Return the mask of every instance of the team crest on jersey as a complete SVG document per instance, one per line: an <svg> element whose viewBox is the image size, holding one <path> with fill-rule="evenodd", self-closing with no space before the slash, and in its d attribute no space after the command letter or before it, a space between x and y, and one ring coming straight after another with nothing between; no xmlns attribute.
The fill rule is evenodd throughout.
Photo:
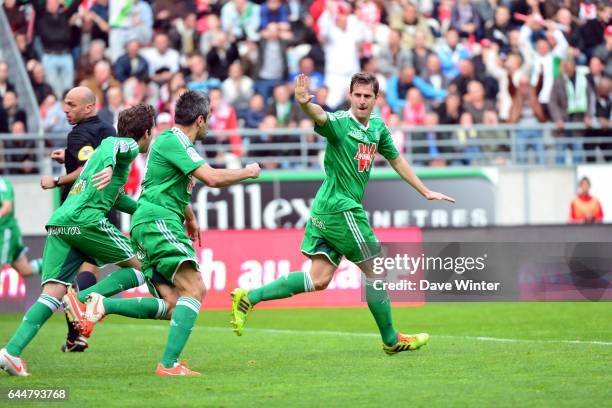
<svg viewBox="0 0 612 408"><path fill-rule="evenodd" d="M86 180L83 179L81 180L75 184L73 186L69 192L69 195L79 194L83 192L86 186Z"/></svg>
<svg viewBox="0 0 612 408"><path fill-rule="evenodd" d="M347 132L348 136L360 141L365 142L367 143L368 141L367 137L362 130L354 128L352 129L351 129Z"/></svg>
<svg viewBox="0 0 612 408"><path fill-rule="evenodd" d="M376 153L376 143L367 144L359 143L358 147L358 151L354 157L354 159L358 161L358 171L361 172L368 171L375 157Z"/></svg>
<svg viewBox="0 0 612 408"><path fill-rule="evenodd" d="M78 155L78 160L83 161L87 161L94 151L94 148L91 146L84 146L79 150Z"/></svg>

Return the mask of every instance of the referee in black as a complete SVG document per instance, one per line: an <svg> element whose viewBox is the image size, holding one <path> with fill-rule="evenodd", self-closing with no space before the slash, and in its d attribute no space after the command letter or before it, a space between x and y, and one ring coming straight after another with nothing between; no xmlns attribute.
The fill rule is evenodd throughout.
<svg viewBox="0 0 612 408"><path fill-rule="evenodd" d="M72 89L66 94L63 103L64 109L68 122L74 126L67 136L67 149L54 150L51 154L52 159L65 165L66 175L56 177L50 176L42 176L40 186L44 189L61 188L61 202L63 203L86 162L105 137L116 136L116 131L112 125L101 121L97 115L96 104L96 98L93 92L87 87L80 86ZM88 346L86 339L80 335L75 327L66 316L68 327L67 341L62 345L62 352L83 352ZM81 290L91 286L97 282L98 269L94 264L83 263L76 278L77 287Z"/></svg>

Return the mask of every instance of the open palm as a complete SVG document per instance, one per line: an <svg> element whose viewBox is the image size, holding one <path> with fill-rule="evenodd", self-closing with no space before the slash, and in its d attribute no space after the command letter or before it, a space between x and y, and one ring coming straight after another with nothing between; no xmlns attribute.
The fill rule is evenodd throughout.
<svg viewBox="0 0 612 408"><path fill-rule="evenodd" d="M294 89L295 100L300 104L306 104L315 97L309 94L309 79L305 74L300 74L296 77L295 84L295 91Z"/></svg>

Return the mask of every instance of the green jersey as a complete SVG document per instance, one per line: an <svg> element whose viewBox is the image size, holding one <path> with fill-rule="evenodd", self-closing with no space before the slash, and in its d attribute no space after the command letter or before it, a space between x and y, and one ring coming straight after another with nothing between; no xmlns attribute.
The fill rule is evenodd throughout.
<svg viewBox="0 0 612 408"><path fill-rule="evenodd" d="M189 203L195 181L191 173L206 162L197 152L188 137L180 130L174 127L161 133L151 145L150 152L147 160L144 178L142 184L142 192L138 202L138 208L132 219L131 228L141 223L159 220L176 220L182 223L184 219L184 209Z"/></svg>
<svg viewBox="0 0 612 408"><path fill-rule="evenodd" d="M325 179L316 196L312 208L312 212L323 214L342 212L354 208L361 208L363 195L368 182L373 162L378 152L388 160L396 158L399 154L393 143L390 133L384 122L379 116L372 114L366 127L359 123L350 111L327 112L327 120L323 126L316 125L314 129L320 135L326 137L328 142L325 153L324 161Z"/></svg>
<svg viewBox="0 0 612 408"><path fill-rule="evenodd" d="M0 228L4 228L9 227L15 224L16 220L14 215L15 211L14 195L14 191L12 183L8 179L4 178L0 178L0 205L6 201L10 201L13 202L13 210L8 214L4 216L0 217Z"/></svg>
<svg viewBox="0 0 612 408"><path fill-rule="evenodd" d="M124 194L123 189L130 172L131 163L139 153L139 146L132 138L106 137L95 150L84 166L81 173L71 189L66 200L53 214L47 225L52 226L82 225L95 222L105 217L107 212L114 206L125 212L135 212L135 202ZM109 166L114 169L110 184L99 191L91 180L92 176Z"/></svg>

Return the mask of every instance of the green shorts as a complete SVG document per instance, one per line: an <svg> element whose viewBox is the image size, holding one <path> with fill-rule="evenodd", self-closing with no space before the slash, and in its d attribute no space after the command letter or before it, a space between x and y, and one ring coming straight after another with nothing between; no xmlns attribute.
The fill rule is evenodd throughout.
<svg viewBox="0 0 612 408"><path fill-rule="evenodd" d="M172 284L176 273L181 265L186 262L191 262L195 269L199 271L199 262L191 241L186 234L184 227L178 220L157 220L138 224L131 229L131 239L138 259L141 263L142 270L149 283L156 282Z"/></svg>
<svg viewBox="0 0 612 408"><path fill-rule="evenodd" d="M330 214L322 214L312 213L305 230L305 234L300 250L307 256L318 254L325 255L337 267L344 256L353 263L359 263L371 258L378 256L381 251L381 247L370 226L363 208L355 208L347 211Z"/></svg>
<svg viewBox="0 0 612 408"><path fill-rule="evenodd" d="M47 226L48 237L45 243L43 256L42 285L50 281L62 283L68 285L72 283L82 263L87 262L100 266L119 263L135 257L135 255L128 238L106 219L102 219L97 222L78 226Z"/></svg>
<svg viewBox="0 0 612 408"><path fill-rule="evenodd" d="M23 244L20 228L15 222L13 225L10 225L0 229L0 236L2 240L0 251L0 266L14 263L18 259L27 252L28 248Z"/></svg>

